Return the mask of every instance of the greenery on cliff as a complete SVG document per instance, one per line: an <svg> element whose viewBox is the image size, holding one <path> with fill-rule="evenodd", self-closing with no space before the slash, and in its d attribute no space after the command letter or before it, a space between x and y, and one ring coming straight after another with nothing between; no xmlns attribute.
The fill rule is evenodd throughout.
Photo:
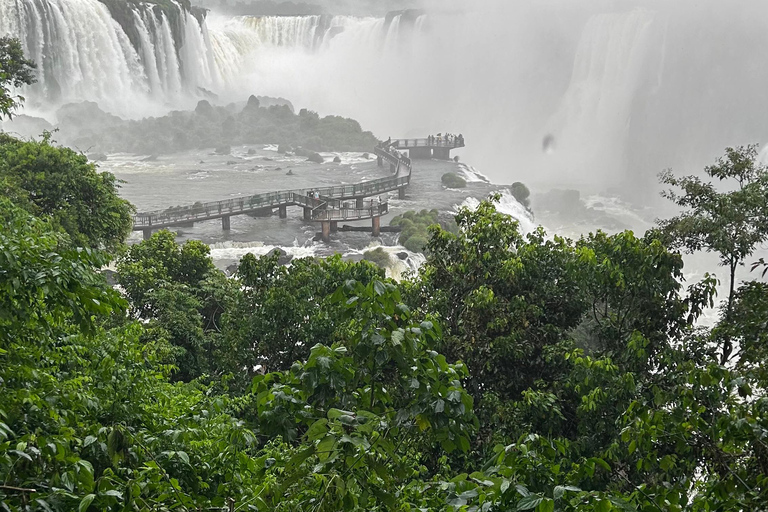
<svg viewBox="0 0 768 512"><path fill-rule="evenodd" d="M683 213L643 235L594 233L575 241L536 232L524 237L513 219L496 211L494 196L473 210L461 208L451 231L434 224L428 229L426 261L418 274L401 283L385 279L382 269L368 262L304 259L282 266L277 255L243 258L233 279L214 268L207 245L194 241L179 245L167 230L126 250L107 252L83 240L100 239L99 230L85 221L92 211L71 207L62 223L60 211L90 200L95 171L81 157L51 146L4 139L0 159L6 193L0 199L0 509L11 511L116 511L137 510L301 512L372 511L508 511L565 512L763 510L768 499L768 370L768 284L755 278L738 282L711 328L696 323L714 299L714 276L685 284L682 256L670 248L715 251L729 271L768 239L768 169L759 164L752 148L734 148L707 171L709 178L662 176ZM98 215L121 217L126 209L105 175L96 192L106 198ZM111 260L117 259L121 291L110 288L99 271ZM435 221L432 211L417 215Z"/></svg>
<svg viewBox="0 0 768 512"><path fill-rule="evenodd" d="M363 130L357 121L336 116L321 117L314 112L303 109L296 115L288 105L274 105L262 107L258 99L252 96L245 106L216 107L202 100L193 112L176 111L159 118L148 118L137 121L125 121L100 111L95 104L66 105L60 115L62 133L68 143L103 152L126 152L142 154L160 154L200 148L214 148L233 145L282 143L294 147L300 146L315 151L367 151L379 142L371 133Z"/></svg>

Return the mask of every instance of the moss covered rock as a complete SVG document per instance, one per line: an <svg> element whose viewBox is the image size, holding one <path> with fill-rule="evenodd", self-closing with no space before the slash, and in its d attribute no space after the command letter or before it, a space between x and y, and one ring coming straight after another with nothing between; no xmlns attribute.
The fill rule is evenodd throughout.
<svg viewBox="0 0 768 512"><path fill-rule="evenodd" d="M444 174L441 179L443 185L448 188L454 188L454 189L466 187L466 181L461 177L455 173L451 172Z"/></svg>

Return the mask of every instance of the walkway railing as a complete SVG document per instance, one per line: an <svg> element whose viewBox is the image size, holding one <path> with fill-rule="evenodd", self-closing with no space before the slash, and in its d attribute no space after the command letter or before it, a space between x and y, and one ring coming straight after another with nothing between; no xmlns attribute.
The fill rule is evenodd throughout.
<svg viewBox="0 0 768 512"><path fill-rule="evenodd" d="M313 213L313 220L318 221L349 221L369 219L375 217L379 217L388 213L388 202L376 203L371 202L368 206L363 208L347 207L336 209L319 210Z"/></svg>
<svg viewBox="0 0 768 512"><path fill-rule="evenodd" d="M376 179L356 184L306 189L299 189L262 193L250 196L202 203L159 211L155 211L136 214L133 218L133 230L139 230L168 227L181 224L220 218L224 216L244 214L267 208L296 205L313 209L312 220L323 220L315 217L315 211L329 211L343 209L340 201L372 196L393 191L409 185L412 168L411 159L390 148L377 147L374 151L376 155L398 167L394 176ZM320 198L311 197L309 193L317 193Z"/></svg>
<svg viewBox="0 0 768 512"><path fill-rule="evenodd" d="M452 149L465 147L464 138L454 137L447 139L443 137L432 137L434 138L412 139L398 139L391 141L391 145L396 148L410 148L427 147L450 148Z"/></svg>

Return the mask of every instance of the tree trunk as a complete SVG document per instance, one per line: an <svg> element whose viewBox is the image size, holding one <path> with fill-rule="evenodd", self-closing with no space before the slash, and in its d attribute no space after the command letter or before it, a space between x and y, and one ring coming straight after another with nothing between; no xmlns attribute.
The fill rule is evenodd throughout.
<svg viewBox="0 0 768 512"><path fill-rule="evenodd" d="M735 293L735 275L738 264L738 259L735 258L730 261L730 277L728 301L725 319L726 322L730 321L732 313L733 304ZM721 360L721 365L725 365L730 358L733 348L732 342L730 336L726 334L723 341L722 355Z"/></svg>

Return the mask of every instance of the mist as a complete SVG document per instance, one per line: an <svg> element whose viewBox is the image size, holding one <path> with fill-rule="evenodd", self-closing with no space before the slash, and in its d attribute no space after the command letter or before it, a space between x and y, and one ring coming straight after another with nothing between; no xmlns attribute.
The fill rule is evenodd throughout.
<svg viewBox="0 0 768 512"><path fill-rule="evenodd" d="M130 66L101 74L107 76L96 90L80 82L67 89L64 78L59 79L60 102L89 98L118 115L136 117L195 106L200 90L212 91L218 103L244 100L251 94L286 97L297 107L355 118L380 138L421 137L433 132L463 133L468 145L459 157L500 184L523 180L537 187L574 187L596 190L610 189L640 200L653 195L658 171L671 167L680 172L693 172L712 162L726 146L765 141L768 126L764 88L768 75L763 56L768 43L768 6L755 1L516 1L504 0L365 3L327 0L321 3L328 12L353 13L357 18L333 17L325 36L317 38L314 21L236 19L214 8L200 28L189 21L187 42L179 52L180 86L135 85ZM409 16L383 18L382 9L420 8L424 10ZM30 94L30 112L44 103L39 88Z"/></svg>

